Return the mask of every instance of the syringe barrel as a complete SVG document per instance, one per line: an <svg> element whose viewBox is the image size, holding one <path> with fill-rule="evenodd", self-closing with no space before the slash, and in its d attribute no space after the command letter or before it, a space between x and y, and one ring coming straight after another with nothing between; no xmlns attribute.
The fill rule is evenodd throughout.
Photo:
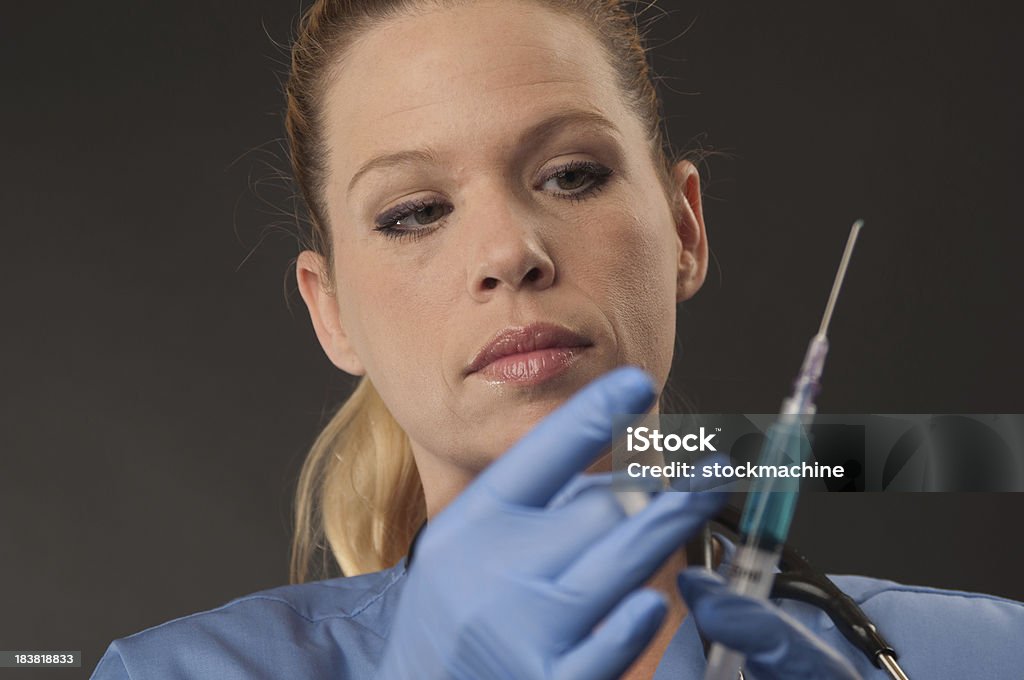
<svg viewBox="0 0 1024 680"><path fill-rule="evenodd" d="M729 575L729 590L735 593L759 599L767 599L772 587L782 548L781 544L774 549L765 549L746 544L738 547L731 563Z"/></svg>
<svg viewBox="0 0 1024 680"><path fill-rule="evenodd" d="M744 655L716 642L711 648L708 654L708 660L704 680L737 680L739 671L744 663Z"/></svg>
<svg viewBox="0 0 1024 680"><path fill-rule="evenodd" d="M765 550L749 545L741 545L737 550L732 562L729 583L729 591L759 599L767 599L771 590L781 553L781 545L775 550ZM736 680L744 659L743 654L717 643L710 648L704 680Z"/></svg>

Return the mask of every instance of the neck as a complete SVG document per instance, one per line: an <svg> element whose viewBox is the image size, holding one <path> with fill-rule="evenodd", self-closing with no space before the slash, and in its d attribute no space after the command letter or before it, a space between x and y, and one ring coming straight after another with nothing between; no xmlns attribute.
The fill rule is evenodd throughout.
<svg viewBox="0 0 1024 680"><path fill-rule="evenodd" d="M671 555L645 585L659 591L667 598L668 608L664 621L649 645L621 677L624 680L649 680L654 677L657 668L669 644L688 613L687 608L678 590L676 579L677 574L688 566L684 550L680 549Z"/></svg>

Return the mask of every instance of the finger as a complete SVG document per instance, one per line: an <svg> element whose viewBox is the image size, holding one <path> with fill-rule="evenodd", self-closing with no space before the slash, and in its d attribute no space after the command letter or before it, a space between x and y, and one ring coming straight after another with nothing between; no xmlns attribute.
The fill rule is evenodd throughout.
<svg viewBox="0 0 1024 680"><path fill-rule="evenodd" d="M505 554L529 556L528 564L524 558L520 563L520 567L532 574L542 576L547 580L553 580L578 558L580 553L609 533L627 516L611 489L598 486L590 486L580 490L558 507L544 512L545 518L544 524L538 526L536 531L528 531L519 533L525 542L521 551L503 550ZM549 537L539 541L538 537Z"/></svg>
<svg viewBox="0 0 1024 680"><path fill-rule="evenodd" d="M416 546L417 562L426 564L435 556L443 563L449 563L454 553L500 572L507 570L510 560L514 560L516 572L542 577L547 581L552 581L589 546L608 534L627 515L613 493L608 487L594 485L579 490L557 507L535 508L479 496L473 498L463 494L428 523ZM466 522L478 522L483 516L485 523L467 533ZM481 551L481 540L490 546ZM477 540L467 541L466 537L477 535ZM502 527L496 535L492 527Z"/></svg>
<svg viewBox="0 0 1024 680"><path fill-rule="evenodd" d="M617 525L609 535L590 548L557 579L558 586L572 592L583 593L591 609L579 618L580 634L603 616L623 597L646 581L674 550L678 549L714 515L726 500L725 494L668 492L661 494L643 510Z"/></svg>
<svg viewBox="0 0 1024 680"><path fill-rule="evenodd" d="M547 507L553 509L566 504L577 496L595 487L603 488L614 491L615 498L621 501L621 493L634 493L648 496L662 490L663 486L654 478L647 477L637 480L636 489L631 485L628 490L622 491L617 488L617 480L621 473L617 472L609 473L583 473L577 474L552 498Z"/></svg>
<svg viewBox="0 0 1024 680"><path fill-rule="evenodd" d="M797 621L769 602L730 592L723 578L703 568L690 568L678 575L679 589L702 633L708 638L746 655L745 666L760 680L805 679L824 677L842 680L859 680L859 675L849 661L823 643Z"/></svg>
<svg viewBox="0 0 1024 680"><path fill-rule="evenodd" d="M553 509L567 504L579 495L595 487L611 488L612 482L612 473L577 473L554 495L546 507Z"/></svg>
<svg viewBox="0 0 1024 680"><path fill-rule="evenodd" d="M481 473L470 488L488 489L506 501L539 507L545 505L574 475L587 467L611 442L613 419L615 415L646 412L654 399L654 386L650 378L639 368L625 367L614 370L589 384L541 422L506 453Z"/></svg>
<svg viewBox="0 0 1024 680"><path fill-rule="evenodd" d="M593 633L559 660L553 677L559 680L575 680L582 678L597 680L612 680L618 678L647 646L657 632L667 611L667 606L664 596L650 589L642 589L628 596Z"/></svg>

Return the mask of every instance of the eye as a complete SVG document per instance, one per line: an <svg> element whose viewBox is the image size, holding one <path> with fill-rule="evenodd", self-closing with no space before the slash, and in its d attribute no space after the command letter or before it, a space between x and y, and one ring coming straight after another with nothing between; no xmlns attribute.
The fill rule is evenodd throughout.
<svg viewBox="0 0 1024 680"><path fill-rule="evenodd" d="M593 161L576 160L557 168L551 173L547 177L538 188L545 189L558 196L577 200L599 191L613 173L611 169Z"/></svg>
<svg viewBox="0 0 1024 680"><path fill-rule="evenodd" d="M388 237L397 238L407 236L419 236L423 233L432 229L431 225L437 222L451 212L453 208L450 204L436 199L410 201L391 208L375 218L375 230Z"/></svg>

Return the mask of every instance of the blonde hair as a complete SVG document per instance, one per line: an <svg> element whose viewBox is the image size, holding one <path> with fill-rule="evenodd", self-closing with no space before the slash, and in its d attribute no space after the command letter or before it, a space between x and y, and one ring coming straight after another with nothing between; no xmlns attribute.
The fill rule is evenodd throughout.
<svg viewBox="0 0 1024 680"><path fill-rule="evenodd" d="M326 539L329 550L344 574L351 575L380 570L393 564L404 555L413 535L426 516L424 495L406 433L394 419L368 378L363 377L355 390L316 439L300 473L296 498L295 530L291 561L291 581L297 584L305 581L319 550L323 559L327 555L318 539ZM321 564L322 573L327 572L327 565Z"/></svg>
<svg viewBox="0 0 1024 680"><path fill-rule="evenodd" d="M291 582L298 583L329 574L328 552L346 576L389 568L408 551L412 538L426 516L424 494L406 434L388 410L368 378L364 377L350 398L338 410L316 440L302 468L296 495L295 521L290 570ZM287 107L285 123L294 178L309 214L309 233L301 235L303 246L320 254L325 265L321 278L327 291L334 293L333 254L324 196L327 150L323 134L323 100L330 71L337 66L356 37L385 20L423 8L457 5L459 0L316 0L303 15L292 47L291 68L286 88ZM670 187L669 155L663 131L660 108L635 15L618 0L531 0L537 4L582 21L601 44L617 76L622 93L647 130L653 158L665 188Z"/></svg>

